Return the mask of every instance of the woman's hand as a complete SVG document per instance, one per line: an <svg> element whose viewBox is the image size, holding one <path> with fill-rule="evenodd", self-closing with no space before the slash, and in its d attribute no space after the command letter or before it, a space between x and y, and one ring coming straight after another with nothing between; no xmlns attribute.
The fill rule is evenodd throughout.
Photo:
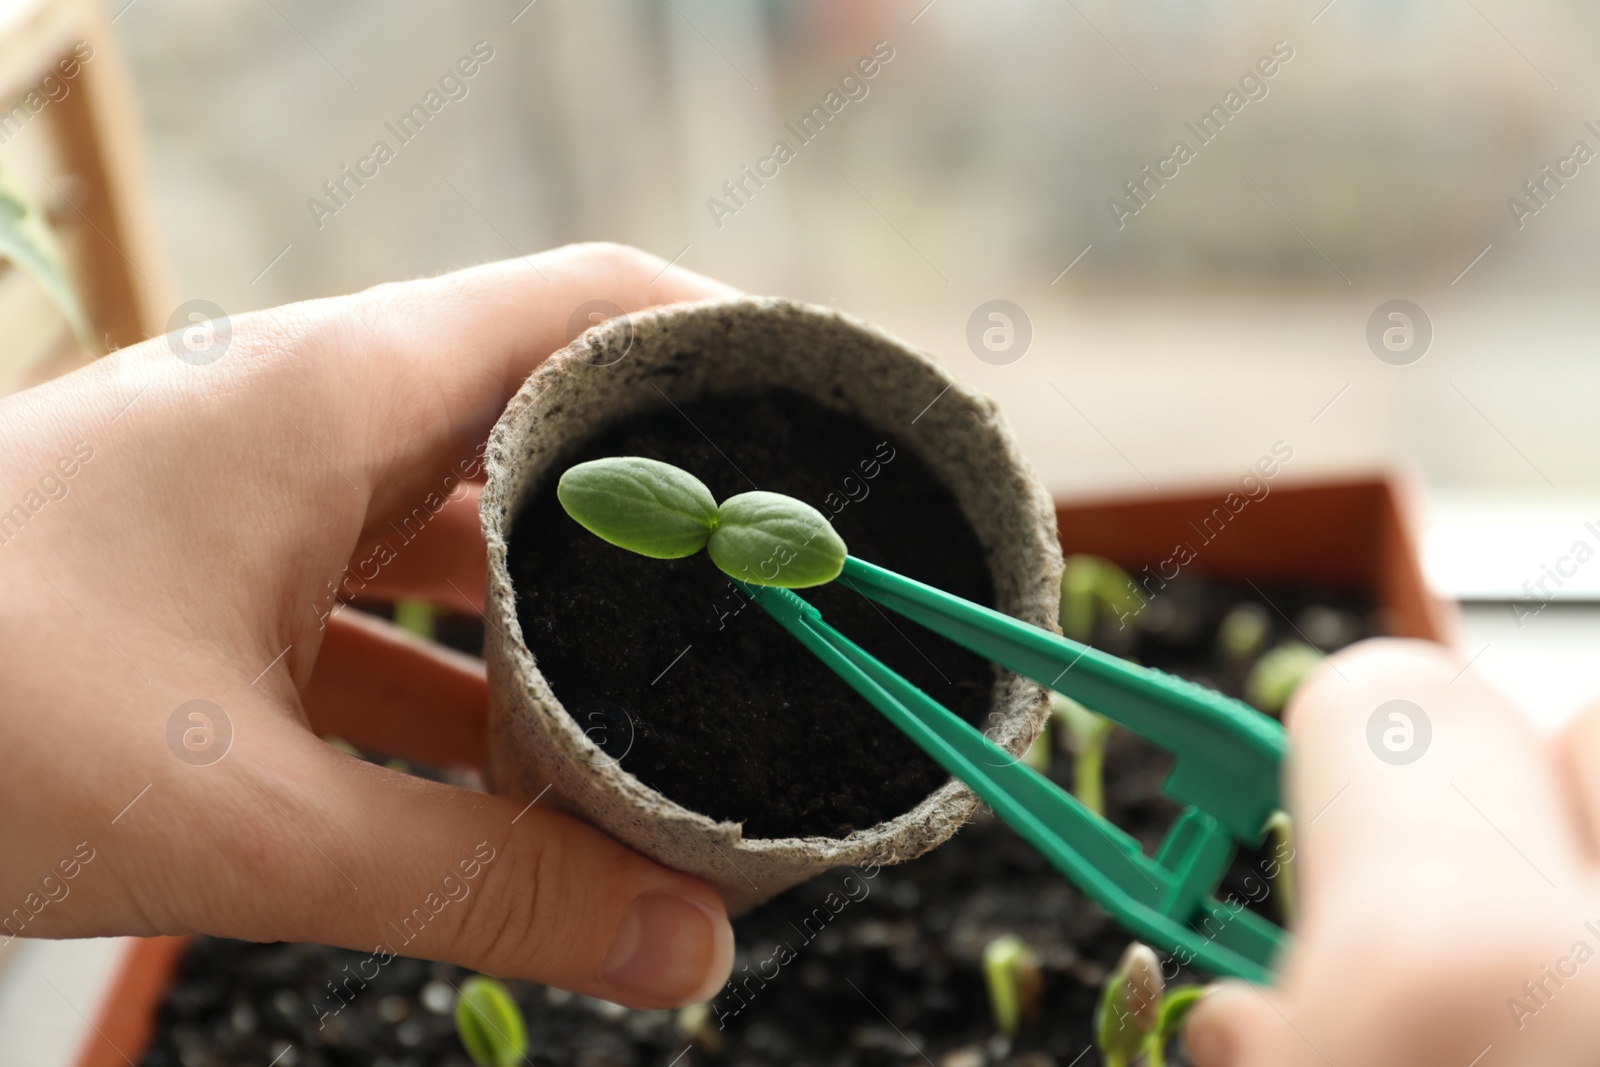
<svg viewBox="0 0 1600 1067"><path fill-rule="evenodd" d="M626 309L726 295L725 287L628 248L588 245L238 317L221 357L200 363L172 337L151 340L0 403L0 801L0 937L204 933L256 940L316 941L367 951L429 957L647 1008L706 1000L730 972L733 939L719 896L703 882L649 863L586 825L546 809L429 782L354 759L317 739L324 730L418 761L481 761L487 696L481 664L416 643L386 624L337 610L336 592L419 596L481 610L485 561L472 485L488 429L533 367L569 340L569 320L590 300Z"/></svg>
<svg viewBox="0 0 1600 1067"><path fill-rule="evenodd" d="M1538 739L1518 712L1449 653L1419 642L1375 641L1339 654L1303 687L1288 709L1294 752L1289 776L1304 907L1280 986L1269 991L1231 984L1200 1002L1186 1034L1197 1067L1561 1067L1594 1063L1600 1006L1600 886L1594 874L1600 817L1600 708L1582 717L1553 745Z"/></svg>

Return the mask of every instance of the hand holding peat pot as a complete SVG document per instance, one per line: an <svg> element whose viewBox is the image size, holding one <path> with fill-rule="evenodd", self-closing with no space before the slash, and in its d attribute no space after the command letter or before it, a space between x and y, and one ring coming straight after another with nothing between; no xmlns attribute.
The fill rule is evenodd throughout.
<svg viewBox="0 0 1600 1067"><path fill-rule="evenodd" d="M590 826L547 808L395 772L350 756L317 736L334 732L365 748L420 763L466 765L483 759L487 692L481 663L443 653L343 604L348 596L421 597L471 611L481 604L484 559L472 485L487 432L530 370L570 340L572 312L598 300L622 309L729 296L729 289L634 250L592 244L235 318L217 359L200 366L174 355L173 338L154 338L0 402L0 481L23 501L0 522L0 763L0 942L13 938L204 933L256 941L318 942L359 951L367 975L396 955L430 958L648 1008L709 998L730 973L733 939L719 895L703 881L648 861Z"/></svg>

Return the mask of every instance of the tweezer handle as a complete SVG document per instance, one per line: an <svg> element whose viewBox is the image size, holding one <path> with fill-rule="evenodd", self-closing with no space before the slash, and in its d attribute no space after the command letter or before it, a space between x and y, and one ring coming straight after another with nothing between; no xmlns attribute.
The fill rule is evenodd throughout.
<svg viewBox="0 0 1600 1067"><path fill-rule="evenodd" d="M850 556L839 579L842 584L1006 668L1076 700L1174 755L1175 764L1164 791L1180 803L1195 805L1219 820L1236 838L1254 844L1260 842L1268 819L1280 808L1278 779L1287 744L1281 725L1238 701L1175 676L1131 663Z"/></svg>
<svg viewBox="0 0 1600 1067"><path fill-rule="evenodd" d="M1138 841L1104 820L882 664L823 620L818 610L789 591L738 584L776 620L947 771L965 783L1003 819L1077 885L1140 937L1182 953L1205 970L1258 982L1270 980L1269 963L1281 944L1281 931L1252 913L1221 905L1206 897L1208 875L1196 869L1223 866L1232 854L1232 842L1217 824L1202 812L1187 812L1156 861L1145 856ZM1204 922L1203 932L1190 927L1190 919Z"/></svg>

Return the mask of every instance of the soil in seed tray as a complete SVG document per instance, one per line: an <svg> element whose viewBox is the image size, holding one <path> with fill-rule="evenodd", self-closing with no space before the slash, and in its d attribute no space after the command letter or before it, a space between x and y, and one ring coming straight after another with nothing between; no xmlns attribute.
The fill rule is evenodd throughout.
<svg viewBox="0 0 1600 1067"><path fill-rule="evenodd" d="M695 1034L684 1033L674 1012L642 1012L526 983L507 983L528 1020L530 1066L543 1067L916 1067L1100 1067L1091 1045L1092 1012L1101 983L1130 939L1008 828L982 814L948 843L911 863L874 870L841 869L792 889L734 922L738 947L733 981L712 1000L709 1021ZM470 1067L452 1029L452 997L469 973L453 966L397 957L374 971L369 954L310 945L245 943L201 937L189 953L161 1008L156 1040L139 1067L219 1067L246 1064L298 1067ZM1308 633L1327 651L1378 631L1361 600L1276 586L1220 586L1185 579L1162 592L1133 634L1103 632L1094 642L1236 695L1250 664L1231 664L1215 654L1217 623L1228 609L1246 600L1273 610L1266 647ZM1159 789L1170 764L1164 755L1119 730L1112 738L1105 767L1108 816L1151 849L1176 813ZM1041 1014L1010 1041L994 1037L980 964L984 944L1006 932L1020 935L1042 959L1044 982ZM1281 895L1266 877L1266 853L1241 853L1218 893L1277 918ZM1071 758L1058 749L1048 771L1059 785L1071 783ZM1167 1062L1187 1064L1180 1048ZM1177 984L1201 980L1183 973Z"/></svg>
<svg viewBox="0 0 1600 1067"><path fill-rule="evenodd" d="M576 524L560 507L553 477L535 491L513 523L509 560L524 638L554 692L584 730L641 782L686 807L717 819L743 821L746 837L843 836L911 810L948 776L754 604L748 603L704 553L680 560L652 560L606 543ZM555 468L602 457L636 455L672 463L703 479L718 500L757 488L791 495L830 515L852 554L989 606L993 588L979 544L951 494L898 439L788 390L751 396L709 397L630 417L577 448ZM978 723L988 712L995 675L987 662L904 619L891 617L855 592L837 583L803 592L828 621L969 722Z"/></svg>
<svg viewBox="0 0 1600 1067"><path fill-rule="evenodd" d="M733 981L712 1001L709 1019L696 1035L683 1033L675 1013L637 1011L529 983L506 983L527 1018L532 1067L916 1067L930 1061L941 1067L1098 1067L1101 1058L1091 1048L1091 1020L1099 986L1129 939L1016 835L989 816L982 816L949 843L912 862L894 867L837 870L789 891L736 921L737 954ZM377 968L368 953L304 944L264 945L201 937L187 956L161 1010L158 1039L139 1067L218 1067L251 1064L293 1067L471 1067L454 1034L453 994L472 973L455 966L398 957ZM1043 961L1043 1013L1010 1042L995 1038L979 960L985 943L1004 933L1018 933ZM1114 819L1151 845L1172 809L1158 793L1166 762L1122 733L1108 752L1107 802ZM1051 775L1062 785L1070 781L1070 759L1058 754ZM1236 879L1252 870L1242 859Z"/></svg>

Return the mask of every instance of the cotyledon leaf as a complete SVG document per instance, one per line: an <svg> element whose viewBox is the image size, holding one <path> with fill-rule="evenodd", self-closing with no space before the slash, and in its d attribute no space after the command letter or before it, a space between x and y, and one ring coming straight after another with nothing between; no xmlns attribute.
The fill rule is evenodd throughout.
<svg viewBox="0 0 1600 1067"><path fill-rule="evenodd" d="M667 463L640 457L613 457L578 464L568 469L558 482L557 497L571 518L607 542L652 558L669 559L692 555L705 547L717 522L718 509L710 490L695 476Z"/></svg>
<svg viewBox="0 0 1600 1067"><path fill-rule="evenodd" d="M846 544L820 511L796 499L776 493L755 491L730 497L718 508L716 525L707 545L713 562L727 574L752 584L788 588L803 588L827 583L839 576L847 556Z"/></svg>

